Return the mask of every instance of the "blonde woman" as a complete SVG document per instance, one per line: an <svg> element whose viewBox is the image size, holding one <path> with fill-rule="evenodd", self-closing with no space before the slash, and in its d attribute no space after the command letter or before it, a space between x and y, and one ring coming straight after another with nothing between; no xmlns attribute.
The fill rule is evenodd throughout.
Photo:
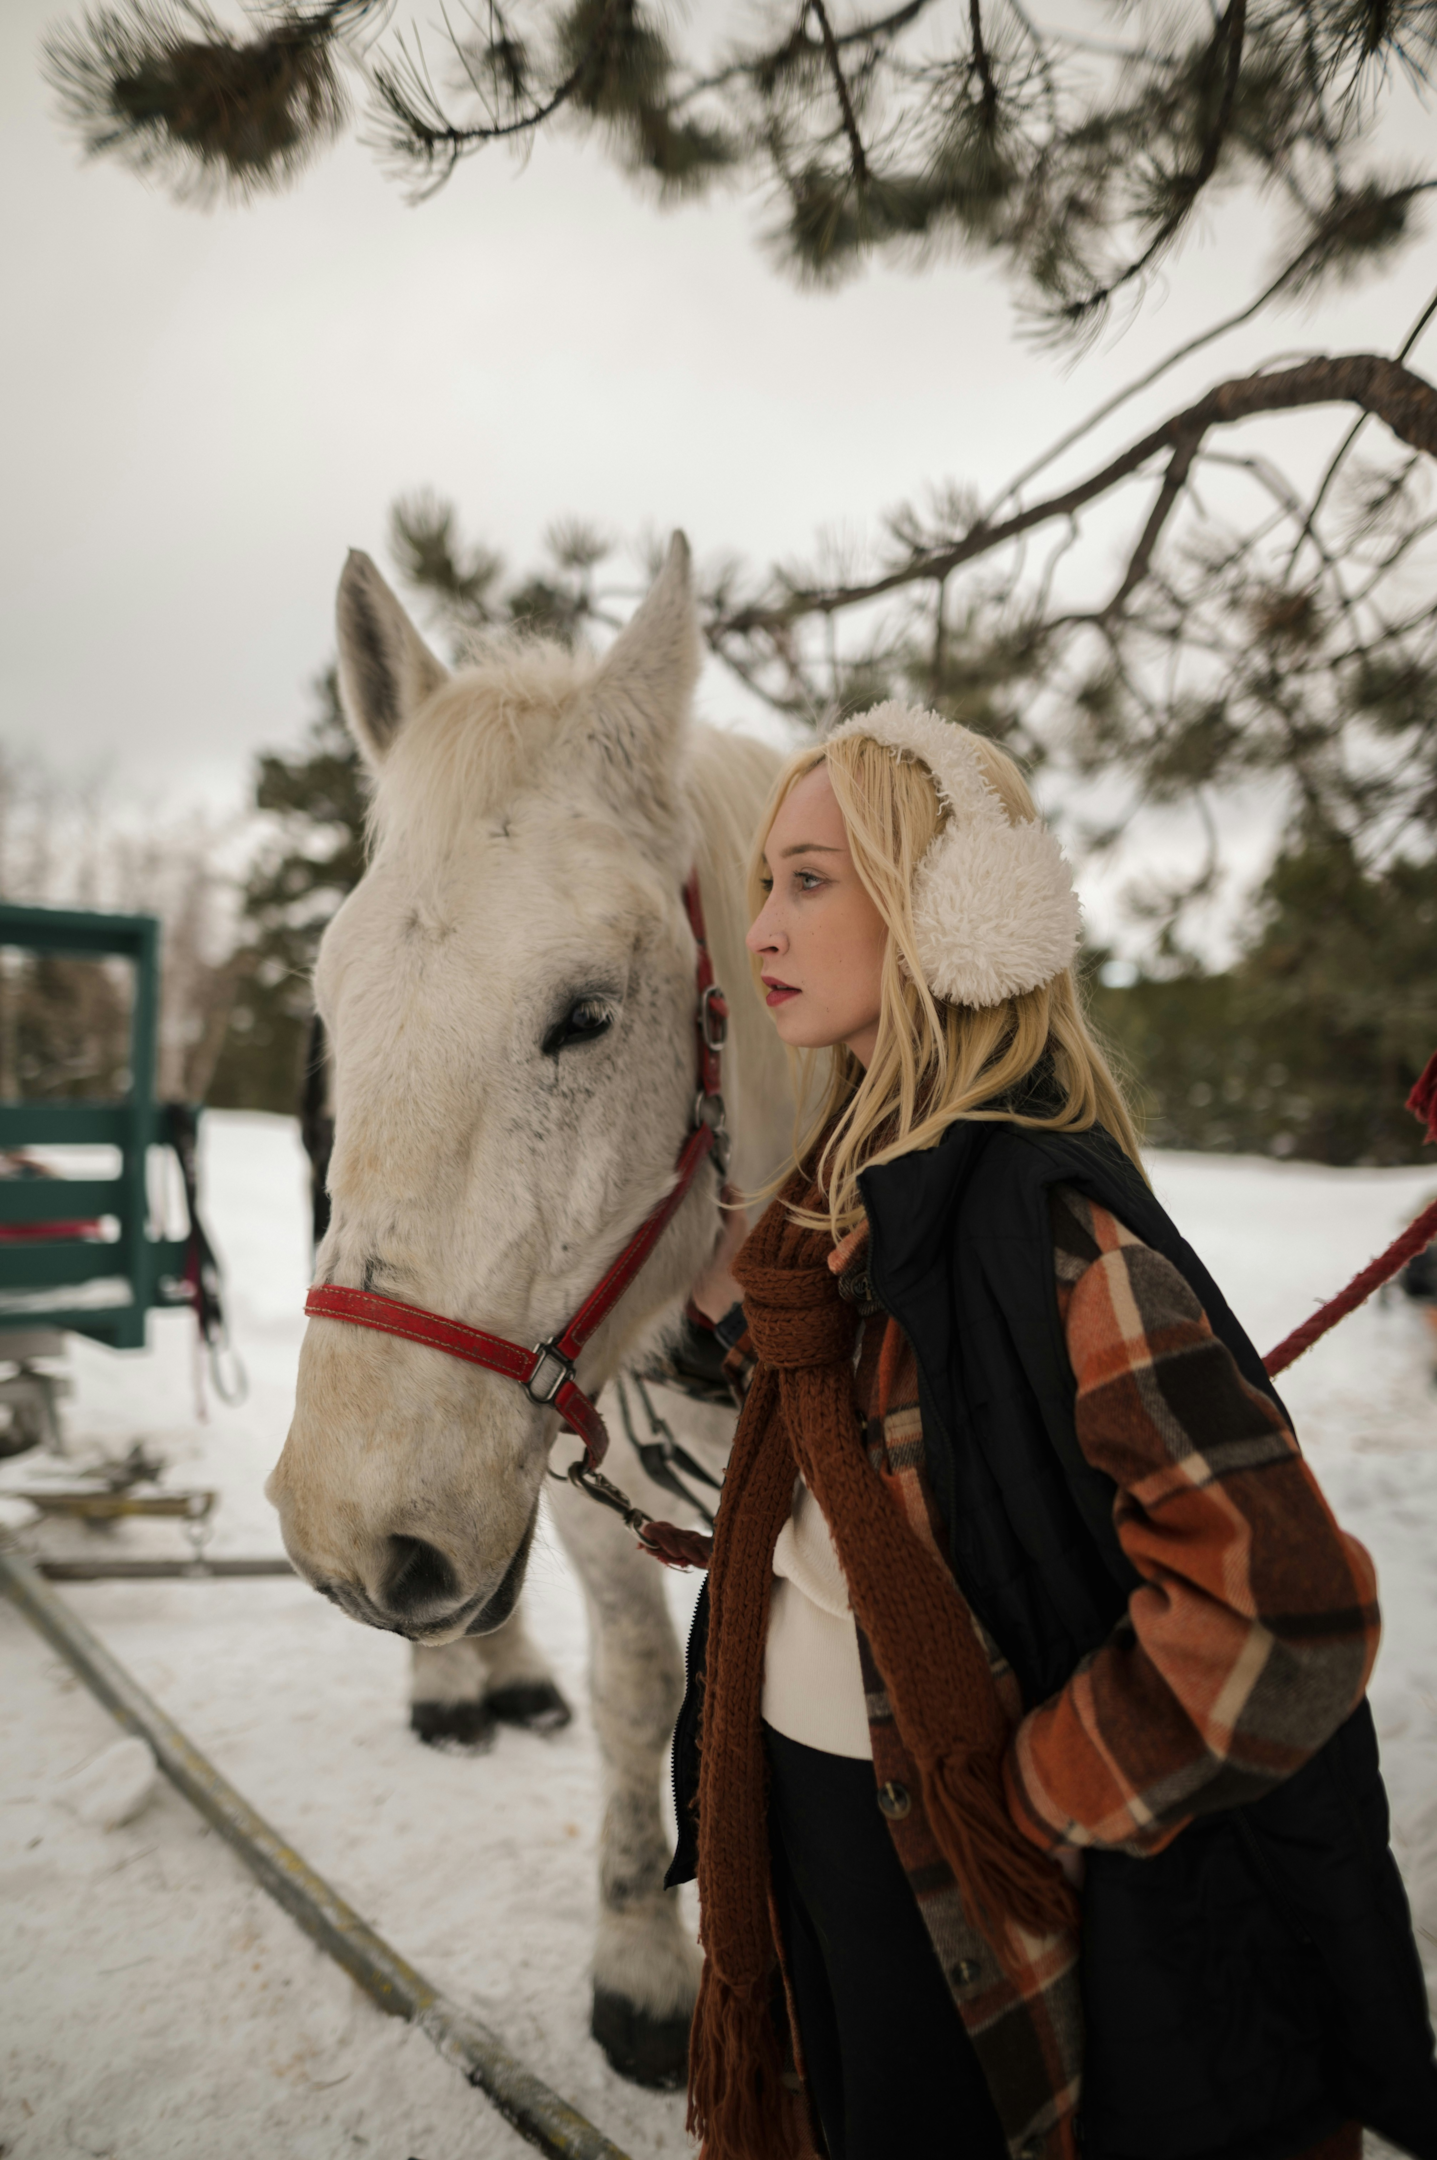
<svg viewBox="0 0 1437 2160"><path fill-rule="evenodd" d="M1371 1561L1333 1521L1250 1341L1145 1182L1122 1094L1085 1023L1071 972L1079 921L1067 866L1005 753L936 717L890 703L847 723L782 771L755 852L749 949L776 1028L819 1087L787 1181L740 1252L721 1254L697 1295L748 1388L690 1651L690 1688L674 1742L680 1844L669 1880L699 1879L705 1964L690 2050L691 2122L707 2160L755 2160L825 2149L831 2160L1060 2160L1250 2160L1356 2160L1364 2122L1422 2160L1437 2160L1437 2067L1364 1697L1379 1634Z"/></svg>

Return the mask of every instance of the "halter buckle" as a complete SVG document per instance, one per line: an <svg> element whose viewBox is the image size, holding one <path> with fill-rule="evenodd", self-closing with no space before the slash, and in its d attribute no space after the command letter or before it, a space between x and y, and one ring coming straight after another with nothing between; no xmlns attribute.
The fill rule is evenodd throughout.
<svg viewBox="0 0 1437 2160"><path fill-rule="evenodd" d="M552 1341L544 1341L534 1346L539 1362L531 1376L521 1383L532 1402L540 1406L551 1406L564 1385L575 1380L575 1366L562 1353Z"/></svg>
<svg viewBox="0 0 1437 2160"><path fill-rule="evenodd" d="M727 1176L732 1142L726 1124L726 1106L722 1094L700 1090L696 1095L693 1116L694 1127L708 1127L714 1136L710 1153L722 1179Z"/></svg>
<svg viewBox="0 0 1437 2160"><path fill-rule="evenodd" d="M700 1001L699 1019L701 1036L706 1049L715 1054L722 1051L727 1041L729 1010L723 990L716 982L704 988Z"/></svg>

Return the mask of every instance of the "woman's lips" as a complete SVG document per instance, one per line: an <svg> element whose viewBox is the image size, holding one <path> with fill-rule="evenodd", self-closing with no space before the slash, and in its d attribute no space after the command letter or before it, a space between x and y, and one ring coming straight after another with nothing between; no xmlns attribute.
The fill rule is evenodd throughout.
<svg viewBox="0 0 1437 2160"><path fill-rule="evenodd" d="M772 1008L799 994L797 989L774 979L764 978L767 987L766 1004Z"/></svg>

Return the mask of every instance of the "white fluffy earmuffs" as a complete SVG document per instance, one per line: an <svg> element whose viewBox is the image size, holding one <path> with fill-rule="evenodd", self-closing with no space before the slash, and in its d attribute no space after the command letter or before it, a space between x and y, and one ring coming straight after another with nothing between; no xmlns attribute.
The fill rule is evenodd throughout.
<svg viewBox="0 0 1437 2160"><path fill-rule="evenodd" d="M888 701L835 728L829 741L864 736L926 765L949 816L917 870L912 897L918 956L928 986L937 999L987 1008L1047 983L1072 962L1080 937L1080 912L1069 866L1055 837L1038 819L1012 824L983 772L966 730L930 712Z"/></svg>

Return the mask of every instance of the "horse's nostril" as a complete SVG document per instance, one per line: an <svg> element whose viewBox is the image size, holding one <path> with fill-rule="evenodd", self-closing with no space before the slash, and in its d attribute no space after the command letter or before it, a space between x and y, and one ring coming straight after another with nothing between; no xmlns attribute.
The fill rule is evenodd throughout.
<svg viewBox="0 0 1437 2160"><path fill-rule="evenodd" d="M450 1562L437 1548L420 1539L395 1534L387 1540L391 1556L391 1567L383 1588L384 1605L394 1614L407 1615L437 1606L453 1604L459 1597L459 1583Z"/></svg>

